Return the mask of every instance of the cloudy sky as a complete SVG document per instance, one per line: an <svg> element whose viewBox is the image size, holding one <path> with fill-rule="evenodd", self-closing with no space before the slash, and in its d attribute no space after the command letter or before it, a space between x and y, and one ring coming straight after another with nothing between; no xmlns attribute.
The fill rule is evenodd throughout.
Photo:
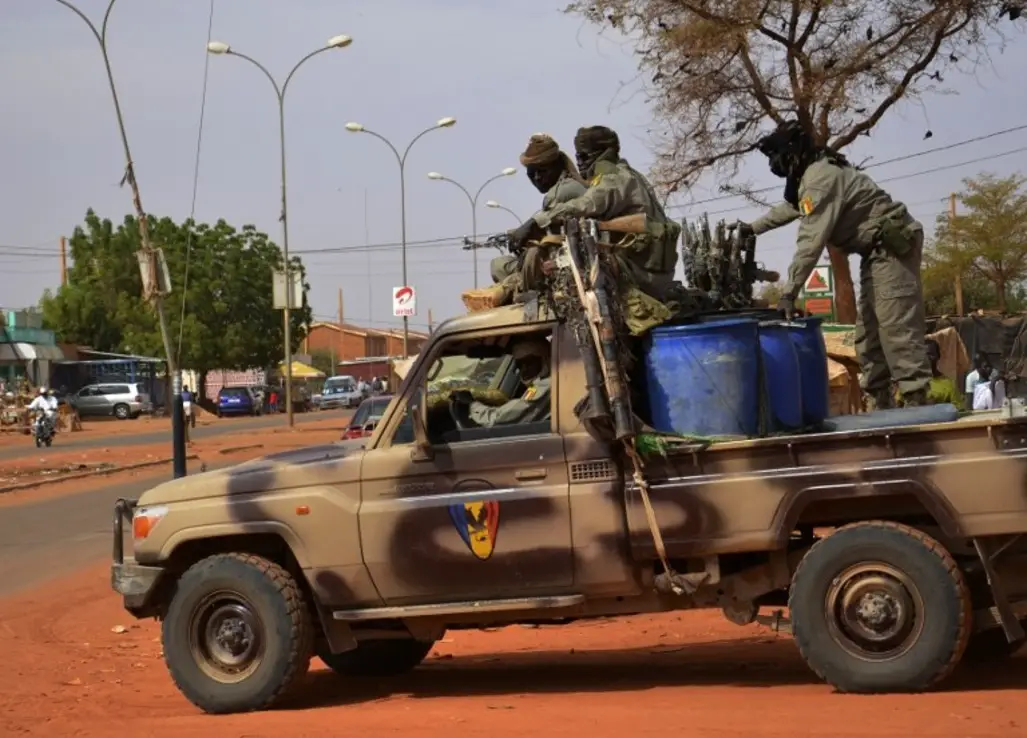
<svg viewBox="0 0 1027 738"><path fill-rule="evenodd" d="M581 125L607 124L620 132L625 155L639 169L649 168L647 131L651 118L641 96L620 91L636 74L630 48L560 13L563 0L522 0L516 4L467 0L344 2L335 0L216 0L212 36L261 61L281 80L296 61L337 33L353 36L352 47L319 55L303 67L290 86L286 104L291 249L303 256L311 274L313 311L322 318L335 316L338 288L344 292L346 320L391 326L391 289L401 281L398 165L386 145L368 135L347 133L343 124L355 120L384 135L402 150L411 138L443 116L457 117L457 126L428 134L413 147L407 163L408 267L420 310L411 327L426 326L430 307L436 321L462 311L458 293L473 284L472 257L451 241L471 232L471 205L456 186L426 178L436 170L472 190L516 161L531 132L548 131L570 149L574 131ZM131 208L128 190L118 188L123 160L98 46L81 20L54 0L2 0L0 15L0 306L29 306L59 281L58 240L80 223L87 208L118 221ZM110 49L146 209L181 220L190 214L209 11L209 0L119 0L110 25ZM223 218L236 226L251 223L280 240L277 114L272 88L258 70L237 57L211 57L195 216L200 220ZM1027 123L1027 105L1015 70L1027 68L1027 50L1021 45L995 57L993 68L954 83L959 93L898 110L852 153L879 161L916 153ZM928 225L946 206L945 199L964 177L984 170L1006 175L1027 166L1023 131L870 169ZM759 212L734 198L688 207L684 203L718 196L714 181L677 200L676 215L753 219ZM521 170L488 186L480 200L494 199L526 218L541 200ZM786 269L795 226L761 237L757 251L768 267ZM478 233L494 232L517 224L512 214L479 205ZM778 184L755 156L741 175L760 186ZM79 0L78 7L99 21L107 0ZM479 279L488 281L487 254L480 254Z"/></svg>

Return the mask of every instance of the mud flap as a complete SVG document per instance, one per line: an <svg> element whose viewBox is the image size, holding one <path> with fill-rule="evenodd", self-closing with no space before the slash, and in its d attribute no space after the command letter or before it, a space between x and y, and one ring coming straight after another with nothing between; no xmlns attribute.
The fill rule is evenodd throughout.
<svg viewBox="0 0 1027 738"><path fill-rule="evenodd" d="M974 537L973 544L983 567L992 596L995 607L998 613L1001 626L1008 642L1012 643L1025 638L1025 632L1011 605L1000 578L993 565L993 561L1002 553L1003 547L993 552L988 540Z"/></svg>

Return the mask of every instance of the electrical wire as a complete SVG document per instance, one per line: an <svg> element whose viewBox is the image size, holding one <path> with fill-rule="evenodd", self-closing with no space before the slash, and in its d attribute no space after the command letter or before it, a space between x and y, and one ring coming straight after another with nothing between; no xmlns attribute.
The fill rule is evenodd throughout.
<svg viewBox="0 0 1027 738"><path fill-rule="evenodd" d="M194 221L196 206L201 152L209 74L210 55L204 46L204 67L200 109L194 165L193 185L189 221ZM194 228L190 227L187 237L186 255L184 268L178 342L176 353L176 364L180 364L184 333L184 327L187 304L187 294ZM207 33L207 45L211 43L215 4L215 0L210 0Z"/></svg>

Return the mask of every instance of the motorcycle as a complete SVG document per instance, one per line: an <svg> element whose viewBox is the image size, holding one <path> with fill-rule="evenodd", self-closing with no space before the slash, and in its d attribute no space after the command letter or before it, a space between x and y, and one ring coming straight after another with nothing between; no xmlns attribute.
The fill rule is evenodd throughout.
<svg viewBox="0 0 1027 738"><path fill-rule="evenodd" d="M33 433L36 447L38 448L43 446L50 447L52 443L55 433L54 418L45 413L39 413L36 418L33 428Z"/></svg>

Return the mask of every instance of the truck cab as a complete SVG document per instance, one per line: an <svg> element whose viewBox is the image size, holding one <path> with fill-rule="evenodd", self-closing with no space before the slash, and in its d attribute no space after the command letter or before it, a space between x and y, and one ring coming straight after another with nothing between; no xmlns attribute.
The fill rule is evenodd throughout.
<svg viewBox="0 0 1027 738"><path fill-rule="evenodd" d="M583 364L569 326L518 305L458 317L440 325L409 372L371 437L289 452L160 484L137 500L120 501L115 515L113 586L134 616L161 618L167 668L184 695L209 713L268 708L301 679L313 654L344 676L386 676L415 668L446 630L518 623L546 623L713 606L742 626L761 620L791 630L810 667L840 690L862 692L927 689L942 680L968 652L999 658L1022 644L1027 595L1022 534L1027 531L1027 425L1022 420L990 418L715 443L683 443L647 452L640 477L627 449L591 434L578 416L586 382ZM531 401L531 386L520 375L511 347L529 336L549 342L548 403L527 422L473 424L455 406L454 393L470 392L479 408ZM132 529L131 555L123 549L126 522Z"/></svg>

